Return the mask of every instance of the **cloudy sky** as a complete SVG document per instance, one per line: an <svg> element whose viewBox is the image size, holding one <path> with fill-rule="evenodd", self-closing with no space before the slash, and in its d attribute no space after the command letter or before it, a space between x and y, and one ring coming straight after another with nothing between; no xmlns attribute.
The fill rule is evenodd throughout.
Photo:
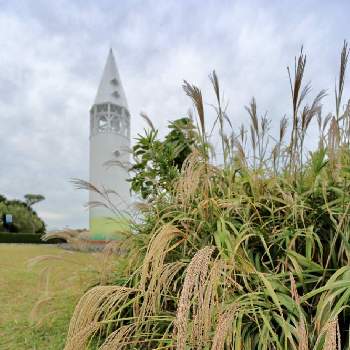
<svg viewBox="0 0 350 350"><path fill-rule="evenodd" d="M286 67L292 63L302 44L308 56L306 80L312 80L312 95L322 88L328 88L330 93L325 102L326 108L333 108L333 89L338 69L339 53L344 39L350 39L349 13L350 5L349 1L266 1L198 1L190 0L164 1L48 0L8 1L0 0L0 149L1 153L0 180L0 192L11 198L22 198L25 193L42 193L47 199L36 207L50 228L75 227L87 227L87 212L83 205L87 200L87 193L75 190L69 181L70 177L88 179L88 155L89 109L93 101L109 48L113 47L132 116L132 134L133 138L145 126L139 115L140 111L146 112L160 129L164 130L168 120L184 116L192 105L181 89L181 80L186 79L202 87L210 116L210 104L214 99L207 76L213 69L217 71L229 105L229 114L235 126L248 119L244 108L252 96L256 97L261 112L267 112L275 124L283 114L290 115L290 96Z"/></svg>

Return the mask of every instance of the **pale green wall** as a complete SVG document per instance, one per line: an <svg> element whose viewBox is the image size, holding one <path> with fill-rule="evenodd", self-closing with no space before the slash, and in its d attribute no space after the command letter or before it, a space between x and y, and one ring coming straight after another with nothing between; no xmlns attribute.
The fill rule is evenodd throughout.
<svg viewBox="0 0 350 350"><path fill-rule="evenodd" d="M92 240L118 240L122 238L123 234L129 232L130 228L130 222L124 218L120 218L114 219L102 217L91 218L90 225L90 236Z"/></svg>

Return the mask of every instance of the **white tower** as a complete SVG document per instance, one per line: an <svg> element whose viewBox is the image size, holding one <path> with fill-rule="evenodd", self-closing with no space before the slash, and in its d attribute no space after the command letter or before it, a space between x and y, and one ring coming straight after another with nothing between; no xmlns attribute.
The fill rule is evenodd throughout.
<svg viewBox="0 0 350 350"><path fill-rule="evenodd" d="M90 183L99 189L103 189L108 195L110 201L109 206L114 208L114 212L104 207L93 205L97 202L101 202L104 198L94 191L90 191L90 231L91 238L97 240L105 240L117 238L119 231L125 229L126 221L125 214L130 204L130 198L129 183L127 182L128 174L125 164L129 164L130 134L130 116L125 95L115 61L112 48L109 53L102 77L97 93L95 102L90 111ZM113 166L109 166L112 162Z"/></svg>

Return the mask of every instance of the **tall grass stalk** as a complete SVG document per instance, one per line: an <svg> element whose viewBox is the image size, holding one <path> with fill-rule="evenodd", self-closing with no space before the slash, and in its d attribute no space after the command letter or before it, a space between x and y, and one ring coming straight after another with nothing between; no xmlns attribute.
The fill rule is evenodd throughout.
<svg viewBox="0 0 350 350"><path fill-rule="evenodd" d="M339 83L336 89L336 112L323 117L322 103L326 91L319 92L309 106L305 100L310 91L310 84L303 84L307 58L302 49L295 61L294 73L288 68L292 100L291 112L281 120L278 137L272 137L267 115L259 116L256 100L252 99L247 109L250 119L250 126L242 126L237 133L225 134L229 121L222 103L221 89L215 72L210 76L217 103L217 125L224 156L224 167L217 166L211 156L205 120L205 111L202 94L199 88L185 81L184 90L194 103L199 121L200 142L195 145L191 154L184 163L180 174L168 192L152 199L152 204L143 207L143 222L135 224L134 231L126 241L128 264L118 278L115 286L100 286L89 291L81 300L71 321L66 349L85 349L88 342L100 349L229 349L240 350L277 349L306 350L349 349L350 303L350 189L349 185L350 167L350 122L349 103L342 107L342 103L349 50L345 41L341 56ZM309 131L317 123L319 132L318 148L306 153L305 142Z"/></svg>

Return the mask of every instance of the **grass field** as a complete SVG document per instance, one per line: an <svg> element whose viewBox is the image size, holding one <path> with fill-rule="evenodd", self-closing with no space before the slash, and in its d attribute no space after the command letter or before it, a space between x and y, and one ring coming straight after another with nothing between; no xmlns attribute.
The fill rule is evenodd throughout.
<svg viewBox="0 0 350 350"><path fill-rule="evenodd" d="M50 349L49 350L63 349L69 321L77 301L84 291L98 280L99 268L102 263L101 254L92 254L76 252L69 252L52 245L4 244L0 244L0 350ZM33 267L29 262L32 259L37 260Z"/></svg>

